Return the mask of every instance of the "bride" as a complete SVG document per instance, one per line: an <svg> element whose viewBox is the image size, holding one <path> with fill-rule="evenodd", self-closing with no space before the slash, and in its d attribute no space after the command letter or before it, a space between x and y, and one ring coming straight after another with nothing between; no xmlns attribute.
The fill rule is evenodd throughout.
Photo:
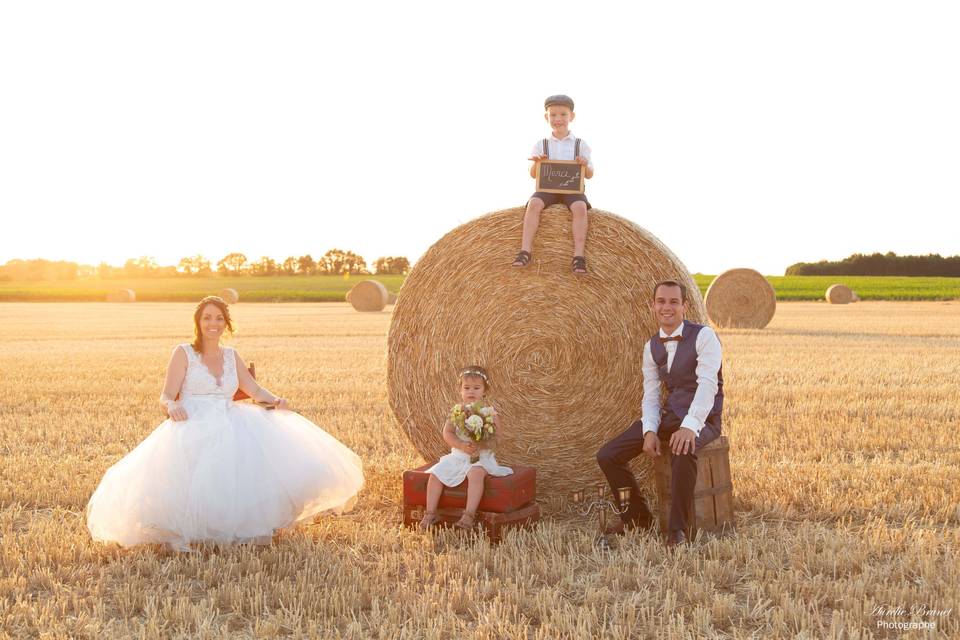
<svg viewBox="0 0 960 640"><path fill-rule="evenodd" d="M177 550L189 550L190 542L268 542L275 531L325 512L350 510L364 481L361 461L351 450L305 418L287 409L289 403L258 385L235 350L219 345L223 332L233 330L228 305L217 296L202 299L194 313L195 342L176 346L170 360L160 404L168 418L131 452L107 470L87 506L87 525L94 539L129 546L144 543L164 543ZM255 400L272 405L276 411L232 401L238 387Z"/></svg>

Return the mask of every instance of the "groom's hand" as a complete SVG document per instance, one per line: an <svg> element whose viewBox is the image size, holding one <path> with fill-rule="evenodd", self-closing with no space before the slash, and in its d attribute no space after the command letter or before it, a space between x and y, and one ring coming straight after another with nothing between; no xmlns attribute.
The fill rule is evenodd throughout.
<svg viewBox="0 0 960 640"><path fill-rule="evenodd" d="M655 457L660 455L660 442L657 434L651 431L649 431L644 434L643 449L644 453L651 457Z"/></svg>
<svg viewBox="0 0 960 640"><path fill-rule="evenodd" d="M674 455L681 455L695 452L695 444L696 434L689 428L682 427L673 433L670 439L670 444L671 450Z"/></svg>

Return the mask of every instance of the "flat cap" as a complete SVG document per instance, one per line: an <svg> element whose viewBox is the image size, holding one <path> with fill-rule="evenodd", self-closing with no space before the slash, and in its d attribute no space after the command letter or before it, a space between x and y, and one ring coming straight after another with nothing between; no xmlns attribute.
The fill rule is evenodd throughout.
<svg viewBox="0 0 960 640"><path fill-rule="evenodd" d="M572 112L574 109L574 101L569 96L561 94L549 96L544 103L544 108L546 109L553 105L559 105L568 107Z"/></svg>

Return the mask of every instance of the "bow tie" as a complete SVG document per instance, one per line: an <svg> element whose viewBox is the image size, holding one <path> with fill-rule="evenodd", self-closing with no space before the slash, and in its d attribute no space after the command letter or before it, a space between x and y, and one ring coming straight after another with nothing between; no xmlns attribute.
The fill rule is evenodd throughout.
<svg viewBox="0 0 960 640"><path fill-rule="evenodd" d="M663 344L673 341L678 342L682 342L682 335L678 335L670 337L659 337L659 341Z"/></svg>

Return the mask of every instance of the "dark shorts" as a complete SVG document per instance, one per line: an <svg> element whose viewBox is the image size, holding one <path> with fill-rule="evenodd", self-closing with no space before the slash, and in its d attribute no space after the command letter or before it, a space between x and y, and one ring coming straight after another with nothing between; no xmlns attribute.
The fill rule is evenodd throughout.
<svg viewBox="0 0 960 640"><path fill-rule="evenodd" d="M565 204L568 208L574 203L580 201L585 203L589 211L592 207L584 194L566 194L542 192L535 192L530 198L536 197L544 202L545 208L557 204Z"/></svg>

